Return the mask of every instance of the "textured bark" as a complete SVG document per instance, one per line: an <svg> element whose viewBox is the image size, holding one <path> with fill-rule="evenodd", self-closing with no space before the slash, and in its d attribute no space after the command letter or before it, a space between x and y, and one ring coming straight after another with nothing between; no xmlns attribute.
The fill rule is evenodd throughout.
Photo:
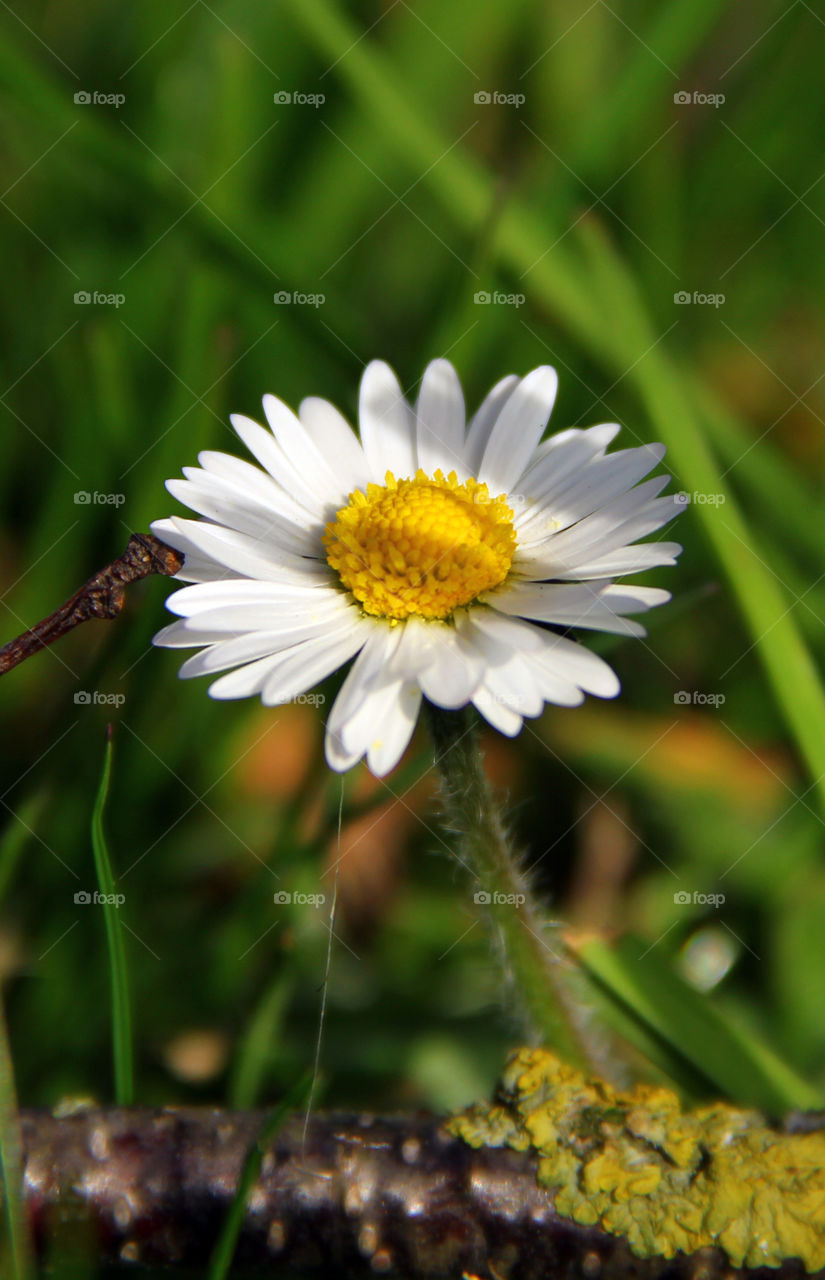
<svg viewBox="0 0 825 1280"><path fill-rule="evenodd" d="M89 579L71 598L47 617L19 636L0 647L0 676L51 644L80 624L93 619L114 619L123 607L126 587L132 583L153 574L171 576L179 571L184 561L181 555L152 535L132 534L123 554Z"/></svg>
<svg viewBox="0 0 825 1280"><path fill-rule="evenodd" d="M736 1270L717 1249L669 1261L635 1258L622 1240L594 1228L583 1228L554 1214L552 1193L537 1186L532 1157L506 1148L472 1149L427 1117L376 1118L321 1113L310 1121L304 1141L302 1117L291 1118L264 1148L260 1174L249 1192L232 1275L359 1277L380 1275L429 1278L472 1276L524 1280L583 1278L589 1280L793 1280L806 1274L797 1262L778 1269ZM21 1113L27 1211L39 1256L61 1257L70 1248L109 1262L176 1268L202 1268L209 1258L230 1205L248 1152L254 1147L266 1119L261 1114L189 1109L89 1108L59 1119L42 1110Z"/></svg>

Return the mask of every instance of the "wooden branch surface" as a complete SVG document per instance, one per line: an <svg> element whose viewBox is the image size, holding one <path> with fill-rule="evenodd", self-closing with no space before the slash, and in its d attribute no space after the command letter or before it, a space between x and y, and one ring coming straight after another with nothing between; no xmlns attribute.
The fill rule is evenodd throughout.
<svg viewBox="0 0 825 1280"><path fill-rule="evenodd" d="M232 1275L349 1278L387 1276L413 1280L472 1277L520 1280L803 1280L802 1265L790 1261L778 1269L734 1269L715 1248L671 1260L635 1258L622 1240L595 1228L584 1228L555 1214L552 1193L537 1186L532 1157L506 1148L472 1149L425 1115L390 1118L323 1114L311 1118L304 1141L302 1117L292 1117L265 1147L260 1175L249 1193ZM90 1108L59 1119L46 1110L21 1112L26 1206L40 1258L63 1258L68 1247L104 1262L183 1270L205 1267L233 1197L244 1162L266 1121L263 1114L194 1109Z"/></svg>

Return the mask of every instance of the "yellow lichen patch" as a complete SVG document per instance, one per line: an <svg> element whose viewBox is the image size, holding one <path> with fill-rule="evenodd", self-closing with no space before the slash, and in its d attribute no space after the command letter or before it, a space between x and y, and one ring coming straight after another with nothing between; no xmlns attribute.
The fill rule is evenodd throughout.
<svg viewBox="0 0 825 1280"><path fill-rule="evenodd" d="M504 581L509 571L516 546L512 512L503 494L491 499L486 486L471 478L460 484L454 471L447 477L439 470L430 478L420 469L414 479L398 480L388 471L385 485L368 484L365 492L356 490L326 529L324 540L328 562L367 614L397 620L415 615L430 619L442 619Z"/></svg>
<svg viewBox="0 0 825 1280"><path fill-rule="evenodd" d="M473 1146L506 1145L537 1153L539 1183L555 1191L555 1209L583 1226L595 1226L626 1239L636 1255L669 1257L711 1246L723 1248L734 1266L775 1266L797 1257L810 1272L825 1267L825 1132L789 1135L771 1129L758 1113L717 1104L685 1112L673 1091L642 1085L623 1092L598 1079L586 1077L544 1050L524 1050L514 1053L505 1070L497 1106L476 1106L452 1119L450 1129Z"/></svg>

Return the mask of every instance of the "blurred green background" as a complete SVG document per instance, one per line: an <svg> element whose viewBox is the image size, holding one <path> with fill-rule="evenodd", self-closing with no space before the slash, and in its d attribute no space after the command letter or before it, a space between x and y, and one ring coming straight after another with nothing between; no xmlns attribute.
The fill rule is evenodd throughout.
<svg viewBox="0 0 825 1280"><path fill-rule="evenodd" d="M555 918L610 940L629 930L637 955L707 991L730 1024L753 1031L814 1085L825 1087L825 870L822 827L825 724L820 680L825 595L821 503L825 401L821 19L806 3L519 0L400 0L105 4L100 0L11 0L0 13L3 287L0 302L1 637L9 638L50 611L154 518L179 510L162 485L206 448L240 452L227 421L231 410L258 416L261 394L326 396L353 417L362 365L380 355L412 391L428 358L450 356L474 405L499 376L554 362L562 379L553 427L620 420L623 445L664 438L675 486L690 496L675 534L686 546L679 568L649 576L675 595L651 620L649 641L601 644L624 682L618 702L547 712L513 743L488 735L488 761ZM170 587L156 578L134 589L118 622L91 624L2 680L0 960L20 1102L51 1105L67 1093L112 1097L108 967L102 910L73 897L96 886L89 829L110 718L116 729L107 828L131 975L138 1101L270 1102L314 1060L342 782L322 765L323 708L210 702L202 682L177 682L178 655L150 649ZM377 784L360 771L344 780L340 905L321 1058L323 1105L453 1107L485 1093L521 1034L466 881L449 859L436 823L428 744L422 731L396 776ZM273 901L280 891L326 894L324 908Z"/></svg>

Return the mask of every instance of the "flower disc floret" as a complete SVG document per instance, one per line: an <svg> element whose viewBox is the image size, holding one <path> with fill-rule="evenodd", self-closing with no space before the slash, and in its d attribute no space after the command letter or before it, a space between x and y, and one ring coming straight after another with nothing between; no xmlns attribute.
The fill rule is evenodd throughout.
<svg viewBox="0 0 825 1280"><path fill-rule="evenodd" d="M460 484L454 470L446 478L440 469L430 477L420 468L413 479L398 479L388 470L385 485L367 484L365 491L355 490L327 527L324 541L328 562L367 614L400 621L414 615L427 619L446 619L457 609L502 583L509 572L516 547L513 513L504 495L490 497L487 485L472 478Z"/></svg>

